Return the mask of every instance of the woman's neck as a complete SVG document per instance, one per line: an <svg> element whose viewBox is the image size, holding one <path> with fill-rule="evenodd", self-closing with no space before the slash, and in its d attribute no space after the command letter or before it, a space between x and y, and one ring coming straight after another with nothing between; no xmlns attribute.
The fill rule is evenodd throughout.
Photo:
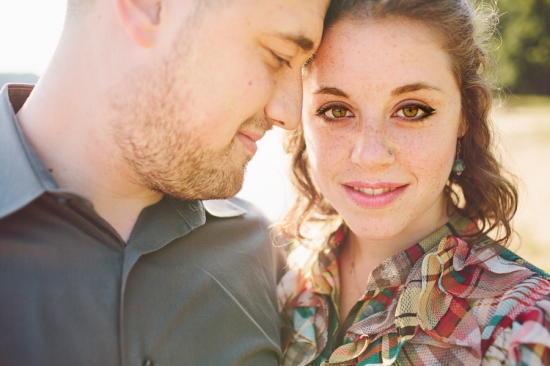
<svg viewBox="0 0 550 366"><path fill-rule="evenodd" d="M445 224L450 219L445 206L435 214L428 217L424 220L416 220L414 224L389 238L375 239L367 237L360 237L350 228L340 254L340 302L339 307L340 323L344 322L350 310L365 291L370 276L374 269L387 259L392 257L418 243Z"/></svg>
<svg viewBox="0 0 550 366"><path fill-rule="evenodd" d="M450 215L448 208L447 201L442 199L429 212L413 221L406 227L398 231L387 237L380 237L364 235L358 235L350 228L347 239L347 244L354 247L354 251L355 262L361 265L366 265L370 263L375 263L379 264L385 260L392 257L418 243L427 237L449 221Z"/></svg>

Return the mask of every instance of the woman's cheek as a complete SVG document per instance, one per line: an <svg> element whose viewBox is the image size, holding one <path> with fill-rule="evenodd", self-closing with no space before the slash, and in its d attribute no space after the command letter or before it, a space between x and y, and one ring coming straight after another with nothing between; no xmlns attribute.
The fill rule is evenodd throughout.
<svg viewBox="0 0 550 366"><path fill-rule="evenodd" d="M342 160L341 151L342 144L335 142L334 134L323 128L306 129L305 134L306 146L310 165L314 181L322 190L326 190L330 184L338 174L338 167L342 166L341 161Z"/></svg>
<svg viewBox="0 0 550 366"><path fill-rule="evenodd" d="M414 169L418 178L424 180L430 191L435 192L439 190L442 190L448 179L451 171L454 156L453 154L454 150L445 144L438 145L436 144L430 149L417 150L416 154L412 153L409 155L412 159L410 164L414 164Z"/></svg>
<svg viewBox="0 0 550 366"><path fill-rule="evenodd" d="M326 131L324 129L317 126L308 126L306 125L304 129L304 133L308 155L311 164L319 165L316 162L321 162L324 157L322 153L323 151L327 151L329 142Z"/></svg>

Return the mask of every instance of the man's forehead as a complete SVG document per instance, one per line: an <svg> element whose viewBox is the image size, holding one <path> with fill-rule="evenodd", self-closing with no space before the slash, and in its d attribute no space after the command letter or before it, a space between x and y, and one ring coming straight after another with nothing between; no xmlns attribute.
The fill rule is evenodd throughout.
<svg viewBox="0 0 550 366"><path fill-rule="evenodd" d="M322 31L325 14L329 4L329 0L266 0L262 1L254 0L258 16L257 20L259 25L264 27L263 32L282 37L291 41L307 52L311 52L318 47L322 35Z"/></svg>

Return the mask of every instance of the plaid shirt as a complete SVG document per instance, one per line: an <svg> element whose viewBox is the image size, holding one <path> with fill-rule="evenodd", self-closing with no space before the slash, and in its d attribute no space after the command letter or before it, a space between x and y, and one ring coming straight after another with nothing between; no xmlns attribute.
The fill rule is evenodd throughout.
<svg viewBox="0 0 550 366"><path fill-rule="evenodd" d="M327 249L320 252L299 247L288 259L299 258L303 263L292 267L279 283L278 296L283 322L283 365L460 365L550 365L550 277L508 250L497 256L493 249L480 250L492 240L485 238L471 250L462 238L476 230L476 223L457 215L451 221L421 242L381 263L370 275L365 293L350 312L351 324L342 339L338 339L339 270L338 265L338 245L346 234L342 226L328 238Z"/></svg>

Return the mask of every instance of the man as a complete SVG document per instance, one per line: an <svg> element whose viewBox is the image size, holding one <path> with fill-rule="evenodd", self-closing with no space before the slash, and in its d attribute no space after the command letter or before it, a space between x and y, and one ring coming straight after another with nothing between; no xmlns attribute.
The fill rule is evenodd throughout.
<svg viewBox="0 0 550 366"><path fill-rule="evenodd" d="M256 150L256 142L274 125L288 130L297 127L301 112L301 67L319 45L327 0L69 0L65 29L50 66L36 86L7 85L0 96L0 365L277 365L280 358L275 290L276 264L265 221L250 205L240 201L204 201L232 197L241 187L245 166Z"/></svg>

